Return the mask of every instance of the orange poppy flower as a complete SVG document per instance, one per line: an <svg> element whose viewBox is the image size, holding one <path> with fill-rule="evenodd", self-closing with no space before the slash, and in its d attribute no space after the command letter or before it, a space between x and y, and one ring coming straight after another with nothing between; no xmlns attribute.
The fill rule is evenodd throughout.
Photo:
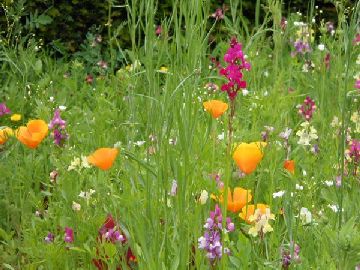
<svg viewBox="0 0 360 270"><path fill-rule="evenodd" d="M116 148L99 148L93 153L89 156L87 158L88 162L93 165L103 170L107 170L111 168L119 152L120 151Z"/></svg>
<svg viewBox="0 0 360 270"><path fill-rule="evenodd" d="M29 121L26 127L24 126L19 127L16 133L16 136L19 141L29 148L34 149L40 144L43 139L47 136L48 132L48 125L42 120L33 120Z"/></svg>
<svg viewBox="0 0 360 270"><path fill-rule="evenodd" d="M7 127L6 127L2 129L0 129L0 145L5 143L8 139L10 135L11 137L13 134L13 130L11 128Z"/></svg>
<svg viewBox="0 0 360 270"><path fill-rule="evenodd" d="M284 163L283 167L292 174L295 174L295 161L293 160L285 160Z"/></svg>
<svg viewBox="0 0 360 270"><path fill-rule="evenodd" d="M228 188L228 192L227 209L228 210L235 213L241 210L247 203L251 201L252 197L251 192L251 190L247 190L240 187L235 187L234 190L233 195L232 193L230 189L231 188ZM217 197L212 195L211 197L216 200L217 200L221 203L223 203L223 197L221 194L218 199Z"/></svg>
<svg viewBox="0 0 360 270"><path fill-rule="evenodd" d="M241 212L239 215L240 218L244 220L248 223L250 224L249 217L253 215L254 214L256 209L259 209L262 214L264 214L266 213L266 209L270 207L269 206L265 204L256 204L256 208L255 209L255 205L248 205L243 207Z"/></svg>
<svg viewBox="0 0 360 270"><path fill-rule="evenodd" d="M212 117L216 119L217 118L221 116L228 108L228 104L223 102L219 100L211 100L203 103L204 109L211 114Z"/></svg>
<svg viewBox="0 0 360 270"><path fill-rule="evenodd" d="M233 154L233 158L236 162L240 170L246 174L249 174L253 172L262 159L263 157L263 153L262 148L268 145L264 142L253 142L251 143L242 143L238 145Z"/></svg>

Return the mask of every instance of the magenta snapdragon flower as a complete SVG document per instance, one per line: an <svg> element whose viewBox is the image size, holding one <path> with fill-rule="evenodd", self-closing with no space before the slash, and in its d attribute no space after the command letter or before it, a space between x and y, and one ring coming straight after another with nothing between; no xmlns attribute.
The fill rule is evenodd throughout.
<svg viewBox="0 0 360 270"><path fill-rule="evenodd" d="M9 114L11 113L10 109L7 107L5 103L0 103L0 117L4 115Z"/></svg>
<svg viewBox="0 0 360 270"><path fill-rule="evenodd" d="M251 68L250 63L245 60L245 56L242 50L242 44L237 42L236 38L232 38L230 43L230 47L224 56L224 60L227 64L227 66L220 69L220 75L221 75L227 78L228 82L223 84L221 87L221 90L227 92L230 100L234 100L237 95L239 90L246 88L246 82L243 78L243 72L242 74L243 69L248 70Z"/></svg>
<svg viewBox="0 0 360 270"><path fill-rule="evenodd" d="M65 227L65 233L64 240L66 243L70 243L74 242L74 234L73 229L72 229L69 227Z"/></svg>

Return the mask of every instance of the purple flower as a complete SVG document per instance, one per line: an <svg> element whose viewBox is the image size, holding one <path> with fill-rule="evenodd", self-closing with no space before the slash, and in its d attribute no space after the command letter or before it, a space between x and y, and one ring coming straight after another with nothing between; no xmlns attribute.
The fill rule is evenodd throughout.
<svg viewBox="0 0 360 270"><path fill-rule="evenodd" d="M65 233L64 240L66 243L70 243L74 242L74 234L73 230L69 227L65 227Z"/></svg>
<svg viewBox="0 0 360 270"><path fill-rule="evenodd" d="M306 119L304 120L310 121L315 110L316 110L316 106L314 100L313 100L308 96L307 96L304 101L303 104L299 105L298 106L299 110L299 114L301 115Z"/></svg>
<svg viewBox="0 0 360 270"><path fill-rule="evenodd" d="M7 107L5 103L0 103L0 117L4 115L9 114L11 113L10 109Z"/></svg>
<svg viewBox="0 0 360 270"><path fill-rule="evenodd" d="M45 242L48 243L53 243L54 241L54 233L53 235L50 231L44 239Z"/></svg>
<svg viewBox="0 0 360 270"><path fill-rule="evenodd" d="M294 57L298 54L304 55L305 53L310 52L311 52L311 48L308 42L305 42L301 40L296 40L293 45L295 50L291 54L292 57Z"/></svg>
<svg viewBox="0 0 360 270"><path fill-rule="evenodd" d="M57 126L63 129L66 127L66 121L65 121L61 118L60 113L61 112L60 109L56 109L54 113L53 119L51 121L49 125L49 128L52 129L56 127Z"/></svg>
<svg viewBox="0 0 360 270"><path fill-rule="evenodd" d="M291 263L291 262L300 263L300 255L299 257L300 250L300 246L295 243L293 248L294 248L292 256L290 251L286 249L282 248L281 249L282 265L283 269L288 269Z"/></svg>
<svg viewBox="0 0 360 270"><path fill-rule="evenodd" d="M339 176L336 176L335 181L336 187L341 187L342 182L342 178L340 174Z"/></svg>
<svg viewBox="0 0 360 270"><path fill-rule="evenodd" d="M329 21L325 23L327 32L331 34L332 36L333 34L335 29L334 24L333 22Z"/></svg>
<svg viewBox="0 0 360 270"><path fill-rule="evenodd" d="M59 146L61 146L68 137L68 135L65 130L66 126L66 121L63 120L60 115L60 109L56 109L54 113L54 114L53 118L49 124L49 128L54 130L53 131L54 143Z"/></svg>
<svg viewBox="0 0 360 270"><path fill-rule="evenodd" d="M198 248L202 250L206 251L206 256L209 260L212 265L215 265L217 260L222 258L222 245L221 241L222 225L222 216L221 209L216 204L215 211L210 211L210 217L208 217L204 226L205 230L204 235L198 238ZM231 219L227 216L226 223L226 227L228 232L234 231L235 227L234 223L232 223ZM230 254L230 249L224 247L225 254Z"/></svg>
<svg viewBox="0 0 360 270"><path fill-rule="evenodd" d="M224 13L222 8L217 8L215 12L211 15L211 17L217 19L215 20L224 19Z"/></svg>

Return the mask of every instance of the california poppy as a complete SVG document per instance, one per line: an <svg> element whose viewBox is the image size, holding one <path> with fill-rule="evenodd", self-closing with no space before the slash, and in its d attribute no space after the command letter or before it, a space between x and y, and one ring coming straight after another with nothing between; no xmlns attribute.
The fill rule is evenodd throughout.
<svg viewBox="0 0 360 270"><path fill-rule="evenodd" d="M25 128L25 126L20 126L16 133L16 136L19 141L28 147L32 149L35 149L47 135L48 133L48 125L42 120L30 120Z"/></svg>
<svg viewBox="0 0 360 270"><path fill-rule="evenodd" d="M93 165L103 170L107 170L111 168L115 159L118 154L119 150L116 148L99 148L93 153L89 156L87 158L88 162Z"/></svg>
<svg viewBox="0 0 360 270"><path fill-rule="evenodd" d="M211 100L203 103L204 108L206 111L210 113L213 118L217 118L221 116L228 108L228 104L223 102L219 100Z"/></svg>
<svg viewBox="0 0 360 270"><path fill-rule="evenodd" d="M240 187L236 187L235 186L233 194L230 189L229 187L228 191L227 210L228 210L235 213L241 210L247 203L251 201L252 197L251 192L251 190L247 190ZM211 197L220 202L223 203L223 195L220 195L219 198L212 196Z"/></svg>
<svg viewBox="0 0 360 270"><path fill-rule="evenodd" d="M240 218L244 220L248 223L250 224L249 217L253 215L254 214L256 209L259 209L262 214L264 214L266 213L266 209L270 207L269 206L265 204L256 204L256 208L255 209L255 205L247 205L243 207L240 214L239 215Z"/></svg>
<svg viewBox="0 0 360 270"><path fill-rule="evenodd" d="M6 127L2 129L0 129L0 145L5 143L8 139L10 135L11 137L13 134L13 130L11 128L7 127Z"/></svg>
<svg viewBox="0 0 360 270"><path fill-rule="evenodd" d="M246 174L249 174L253 172L262 159L263 157L263 153L262 148L268 145L264 142L253 142L251 143L242 143L238 145L233 154L233 158L236 162L240 170Z"/></svg>
<svg viewBox="0 0 360 270"><path fill-rule="evenodd" d="M295 172L295 161L293 160L285 160L283 165L284 169L285 169L291 173L292 174L296 173Z"/></svg>

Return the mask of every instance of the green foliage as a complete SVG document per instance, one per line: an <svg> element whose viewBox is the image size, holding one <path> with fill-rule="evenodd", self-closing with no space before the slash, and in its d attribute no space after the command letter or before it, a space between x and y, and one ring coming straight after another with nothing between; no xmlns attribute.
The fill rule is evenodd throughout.
<svg viewBox="0 0 360 270"><path fill-rule="evenodd" d="M67 121L68 139L63 147L55 146L50 133L36 149L28 149L12 136L0 149L0 269L94 269L92 259L102 257L112 270L119 265L126 269L124 254L130 246L138 261L129 263L140 269L210 269L205 252L197 248L197 241L204 231L204 224L216 202L210 199L204 204L199 204L199 194L204 190L219 196L217 185L210 175L219 174L227 186L250 188L254 195L252 203L267 203L277 218L271 224L274 230L262 238L249 236L248 231L251 226L239 218L239 213L226 212L235 224L235 232L223 235L224 242L232 251L219 262L216 269L281 269L283 248L293 253L294 243L300 246L299 261L293 260L289 269L353 269L360 261L358 176L344 172L345 137L340 136L350 126L352 138L360 138L350 117L359 107L358 94L353 89L359 47L352 44L359 21L356 12L345 16L345 6L338 3L339 17L345 17L333 36L317 21L310 27L320 29L321 36L309 41L313 51L305 55L290 56L299 27L294 25L294 21L309 21L308 17L289 13L287 27L283 30L279 25L283 11L279 1L253 1L255 8L250 2L232 1L223 21L209 18L215 8L211 1L177 1L160 3L150 0L128 1L123 5L112 3L110 12L124 12L127 22L109 27L96 22L110 10L107 2L70 1L78 9L73 11L65 1L56 1L56 7L45 1L28 2L25 11L15 8L7 13L12 23L24 19L24 25L14 23L11 32L1 34L7 38L0 48L0 103L5 102L12 112L22 114L21 122L12 122L8 115L0 117L0 126L9 126L15 129L33 119L42 118L48 123L59 106L67 106L60 116ZM235 35L242 44L252 69L244 74L250 94L239 93L233 126L234 143L259 141L266 125L275 128L269 136L263 159L255 172L244 177L240 174L227 149L227 114L214 121L204 110L202 102L211 99L228 100L224 92L210 90L203 86L210 82L221 85L224 81L209 58L213 57L222 63L230 38ZM297 108L306 95L312 97L318 105L311 122L318 132L318 153L298 143L302 120ZM111 169L104 172L94 167L68 170L74 158L88 155L100 147L111 147L115 144L120 145L120 153ZM99 231L108 213L112 214L128 239L127 245L99 242ZM51 45L65 58L57 59L52 52L42 47L38 38L53 26L55 31L60 20L74 20L76 12L85 26L68 23L61 36L50 32ZM291 151L288 157L278 135L286 127L294 129L289 141ZM249 21L236 12L252 8L258 19L258 26L251 27ZM67 225L75 230L75 242L70 244L64 243L64 229ZM107 12L98 16L81 11L85 6L96 5ZM294 176L282 168L285 159L295 159L296 168ZM298 215L304 206L312 213L312 222L306 225ZM344 174L341 187L324 185L340 174ZM78 39L76 54L69 54L67 41ZM89 200L79 197L79 193L91 189L96 191ZM24 28L37 32L37 36L25 35L20 39L18 35ZM178 184L176 197L168 195L174 178ZM50 231L55 235L54 243L45 243L44 239ZM331 53L330 69L323 63L327 52ZM335 115L345 126L330 126ZM155 26L161 23L163 29L161 36L155 35ZM56 181L50 181L49 175L55 169L59 174ZM106 60L109 69L99 68L99 60ZM92 29L82 21L81 16L91 19ZM273 193L284 190L286 195L275 199ZM73 201L81 205L81 211L72 209ZM317 50L318 41L325 45L326 51ZM96 41L100 33L108 42ZM93 81L84 81L88 74L93 75ZM310 60L314 66L305 70ZM316 15L320 22L322 18L319 10ZM81 29L81 37L73 30ZM125 31L124 44L120 39ZM347 168L354 170L354 163Z"/></svg>

